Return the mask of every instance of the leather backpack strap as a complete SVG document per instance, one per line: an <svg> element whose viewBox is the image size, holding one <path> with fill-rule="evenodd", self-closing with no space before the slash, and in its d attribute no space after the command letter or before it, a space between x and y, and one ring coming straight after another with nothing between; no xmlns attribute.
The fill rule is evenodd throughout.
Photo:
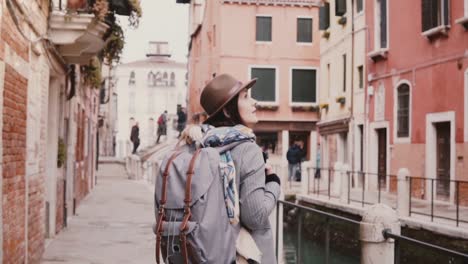
<svg viewBox="0 0 468 264"><path fill-rule="evenodd" d="M162 226L165 219L165 204L167 200L167 181L169 174L169 170L172 164L176 157L180 155L183 152L179 151L175 151L169 159L167 163L164 171L162 175L163 179L162 190L161 189L162 194L161 196L159 209L158 212L158 218L156 228L156 243L155 250L156 264L160 264L160 249L162 237Z"/></svg>
<svg viewBox="0 0 468 264"><path fill-rule="evenodd" d="M187 173L184 204L185 204L184 209L184 217L182 222L179 228L180 230L180 236L182 249L182 253L184 260L184 264L188 264L188 258L189 258L188 254L187 241L186 232L188 229L188 222L192 215L190 208L190 204L192 200L191 191L191 187L192 179L195 171L195 163L202 149L198 149L193 155L191 160L189 166Z"/></svg>

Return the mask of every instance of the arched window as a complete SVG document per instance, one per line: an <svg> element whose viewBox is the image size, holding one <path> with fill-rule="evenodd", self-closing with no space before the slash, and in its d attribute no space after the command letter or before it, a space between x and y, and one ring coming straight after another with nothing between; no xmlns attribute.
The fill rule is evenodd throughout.
<svg viewBox="0 0 468 264"><path fill-rule="evenodd" d="M410 88L408 84L404 83L399 85L397 89L397 137L409 137L409 133L410 121L409 117L410 109Z"/></svg>
<svg viewBox="0 0 468 264"><path fill-rule="evenodd" d="M163 85L160 83L162 82L161 77L162 77L160 72L159 71L157 72L156 73L154 77L155 81L155 86L159 86Z"/></svg>
<svg viewBox="0 0 468 264"><path fill-rule="evenodd" d="M155 75L151 70L148 74L147 81L149 87L154 87L156 84L155 79Z"/></svg>
<svg viewBox="0 0 468 264"><path fill-rule="evenodd" d="M135 73L133 70L130 74L129 83L129 85L135 85L136 81L135 79L136 79Z"/></svg>
<svg viewBox="0 0 468 264"><path fill-rule="evenodd" d="M175 86L175 74L173 71L170 76L170 86Z"/></svg>
<svg viewBox="0 0 468 264"><path fill-rule="evenodd" d="M168 76L167 72L164 72L163 77L163 85L167 86L168 84Z"/></svg>

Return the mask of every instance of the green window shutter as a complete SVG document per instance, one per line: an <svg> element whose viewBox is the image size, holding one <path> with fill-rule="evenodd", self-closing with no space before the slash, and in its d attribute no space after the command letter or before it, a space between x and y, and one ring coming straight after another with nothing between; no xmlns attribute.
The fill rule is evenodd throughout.
<svg viewBox="0 0 468 264"><path fill-rule="evenodd" d="M260 102L276 102L276 70L268 68L251 68L251 78L258 78L258 79L253 89L251 89L251 96L255 99Z"/></svg>
<svg viewBox="0 0 468 264"><path fill-rule="evenodd" d="M271 41L272 39L272 18L270 17L265 17L257 16L256 19L256 41Z"/></svg>
<svg viewBox="0 0 468 264"><path fill-rule="evenodd" d="M297 103L316 103L316 98L317 98L316 94L317 90L316 83L316 70L304 69L292 69L292 102Z"/></svg>
<svg viewBox="0 0 468 264"><path fill-rule="evenodd" d="M319 29L321 30L325 30L329 28L330 24L330 5L327 1L323 6L320 7L319 12Z"/></svg>
<svg viewBox="0 0 468 264"><path fill-rule="evenodd" d="M346 0L336 0L335 7L335 12L336 16L342 16L346 13L347 9L346 4Z"/></svg>
<svg viewBox="0 0 468 264"><path fill-rule="evenodd" d="M312 27L313 23L311 18L298 18L297 21L297 42L301 42L310 43L312 42Z"/></svg>

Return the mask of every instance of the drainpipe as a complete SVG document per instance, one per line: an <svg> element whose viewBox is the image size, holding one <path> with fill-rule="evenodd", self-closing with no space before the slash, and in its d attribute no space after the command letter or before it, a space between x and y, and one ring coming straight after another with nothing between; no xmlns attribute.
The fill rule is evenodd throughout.
<svg viewBox="0 0 468 264"><path fill-rule="evenodd" d="M354 43L355 39L355 32L354 9L354 0L351 0L351 105L350 109L351 115L350 121L351 127L350 131L351 133L351 164L350 168L353 172L355 168L355 156L354 158L355 152L355 129L354 120L355 120L353 111L354 107L353 108L354 92L354 70L355 66L354 59L355 47Z"/></svg>

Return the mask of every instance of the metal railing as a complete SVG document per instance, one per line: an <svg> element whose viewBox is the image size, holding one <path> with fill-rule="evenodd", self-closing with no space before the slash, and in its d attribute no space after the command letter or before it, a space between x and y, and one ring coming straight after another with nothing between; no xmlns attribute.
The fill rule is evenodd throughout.
<svg viewBox="0 0 468 264"><path fill-rule="evenodd" d="M325 168L307 167L307 177L309 177L309 186L307 186L307 192L317 195L325 195L329 199L339 197L331 192L333 183L336 177L342 177L335 172L342 173L346 173L347 187L347 204L354 202L359 204L363 207L366 205L370 205L383 202L395 209L397 203L384 198L389 198L388 194L396 193L396 187L392 187L396 182L397 176L392 174L383 174L358 171L340 170L336 170L332 168ZM325 189L322 190L323 185L321 178L326 177ZM357 193L351 190L356 190L360 192L360 196L353 195ZM371 194L376 194L377 197L371 197ZM311 182L312 184L312 192L310 189ZM318 175L317 170L321 172ZM376 189L372 190L375 185ZM387 194L384 197L383 193ZM310 173L312 169L313 174Z"/></svg>
<svg viewBox="0 0 468 264"><path fill-rule="evenodd" d="M325 235L323 243L324 243L324 251L325 263L330 263L331 249L330 251L331 232L332 228L330 224L331 220L337 220L342 221L348 223L359 225L360 222L352 219L340 216L319 210L312 208L296 204L288 201L278 200L277 204L276 217L276 234L279 234L280 220L279 218L280 214L280 205L284 205L292 207L298 210L298 215L297 238L296 263L302 263L303 256L302 245L303 240L302 236L303 228L303 213L305 212L319 215L325 218L325 227L324 229ZM280 255L279 252L279 242L278 235L276 235L276 254L277 260ZM333 232L337 232L334 229Z"/></svg>
<svg viewBox="0 0 468 264"><path fill-rule="evenodd" d="M436 218L454 221L456 222L456 226L458 227L460 223L468 223L468 219L463 219L460 215L460 205L464 206L468 206L468 192L466 193L460 191L462 188L468 190L468 181L444 179L439 179L419 177L406 177L409 181L409 216L415 214L430 217L432 223L435 217ZM425 210L415 210L414 205L417 202L426 202L430 202L429 212L424 212ZM444 215L437 214L437 205L446 207L455 206L454 212L450 212L450 210L445 210ZM449 216L454 215L454 218ZM465 199L461 199L462 196Z"/></svg>
<svg viewBox="0 0 468 264"><path fill-rule="evenodd" d="M468 263L468 254L412 238L404 235L393 234L390 229L384 229L382 235L386 240L390 239L394 239L394 249L393 251L395 264L406 263L415 263L414 260L426 262L429 258L431 263ZM303 256L302 243L303 241L302 236L305 232L304 227L306 226L303 221L303 212L318 215L325 218L325 226L324 230L325 234L324 241L324 262L327 264L331 261L330 257L333 252L331 251L330 242L331 231L336 232L336 227L330 224L330 220L337 220L349 224L361 226L363 223L359 221L320 210L286 201L278 200L276 212L276 239L275 243L277 260L281 255L279 251L280 248L279 241L280 226L283 227L283 219L280 219L280 211L284 205L298 210L297 238L296 263L303 263ZM426 260L421 260L422 255ZM378 256L381 252L376 253ZM435 259L431 258L435 255ZM415 249L419 252L414 252ZM436 259L436 262L432 262Z"/></svg>
<svg viewBox="0 0 468 264"><path fill-rule="evenodd" d="M414 245L421 248L427 249L431 251L437 253L434 255L442 255L447 256L450 258L448 262L444 263L467 263L468 259L468 254L449 249L429 243L414 239L406 236L394 234L388 229L383 230L383 235L385 239L394 239L394 253L395 259L394 263L398 264L402 263L402 248L401 244L404 242ZM431 263L442 263L435 260ZM463 262L455 262L458 260Z"/></svg>

